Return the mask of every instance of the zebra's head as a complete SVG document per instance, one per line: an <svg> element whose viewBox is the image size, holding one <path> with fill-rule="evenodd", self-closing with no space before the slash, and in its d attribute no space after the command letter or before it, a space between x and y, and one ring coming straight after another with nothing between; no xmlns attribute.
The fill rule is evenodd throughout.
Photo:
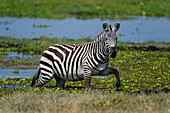
<svg viewBox="0 0 170 113"><path fill-rule="evenodd" d="M118 31L120 26L120 23L116 23L112 29L111 25L108 26L108 24L104 22L103 24L104 34L104 40L107 50L110 54L110 57L115 58L117 53L116 48L117 42L117 38L118 38L116 34L116 31Z"/></svg>

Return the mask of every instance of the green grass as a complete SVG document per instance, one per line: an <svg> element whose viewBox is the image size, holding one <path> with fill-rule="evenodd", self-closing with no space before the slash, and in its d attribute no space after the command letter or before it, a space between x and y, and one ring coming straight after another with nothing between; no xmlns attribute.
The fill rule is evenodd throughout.
<svg viewBox="0 0 170 113"><path fill-rule="evenodd" d="M81 44L86 43L93 40L94 39L88 38L90 37L85 38L77 39L76 40L64 38L61 39L57 38L50 38L42 36L38 38L32 39L26 39L24 38L20 39L8 37L4 37L0 36L0 50L1 52L6 51L12 51L23 52L29 54L33 54L38 53L40 54L51 45L56 44L64 43L71 44ZM151 41L153 42L140 43L122 42L118 42L118 46L119 50L127 50L134 46L138 47L142 46L146 47L151 46L161 47L170 48L170 44L169 43L161 42L155 42ZM2 53L0 54L1 55Z"/></svg>
<svg viewBox="0 0 170 113"><path fill-rule="evenodd" d="M78 0L70 0L72 1L64 0L19 0L15 1L11 0L1 0L0 9L0 16L22 17L45 18L64 18L68 17L85 18L120 18L120 16L128 15L135 16L154 16L159 17L163 16L170 17L170 12L169 14L170 8L170 1L168 0L104 0L106 1L101 0L95 1L97 0L86 0L82 1Z"/></svg>
<svg viewBox="0 0 170 113"><path fill-rule="evenodd" d="M41 53L51 45L59 43L63 43L76 44L82 44L93 40L89 38L84 38L75 40L71 39L64 38L60 39L56 38L50 38L42 36L42 37L37 38L33 39L24 39L26 38L19 39L7 37L0 37L0 46L3 48L0 48L0 51L15 51L28 53L29 52L30 54L37 53ZM48 40L48 44L47 42Z"/></svg>

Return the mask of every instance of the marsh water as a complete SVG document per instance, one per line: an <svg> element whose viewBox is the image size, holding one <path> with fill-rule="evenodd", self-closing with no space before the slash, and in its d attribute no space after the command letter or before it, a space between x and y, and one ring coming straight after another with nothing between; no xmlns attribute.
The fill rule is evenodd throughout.
<svg viewBox="0 0 170 113"><path fill-rule="evenodd" d="M34 74L38 65L32 65L33 63L31 62L37 62L37 64L38 64L40 56L41 55L30 55L26 54L28 55L22 53L12 52L7 52L7 55L2 58L0 56L0 61L3 62L3 65L0 65L0 79L13 78L23 78L32 77Z"/></svg>
<svg viewBox="0 0 170 113"><path fill-rule="evenodd" d="M58 19L45 19L35 18L37 19L29 18L20 18L4 17L0 17L0 36L10 36L16 38L37 38L41 36L47 36L51 38L53 37L62 38L76 39L89 37L93 38L97 36L102 30L102 23L105 22L114 25L115 22L120 22L121 26L120 31L119 29L118 34L122 34L122 36L120 36L118 40L120 41L129 42L141 42L154 41L159 42L163 41L164 42L170 42L170 20L166 18L162 17L161 18L151 17L131 17L131 19L121 20L111 20L107 19L103 20L99 19L88 19L82 20L74 18L69 18L60 20ZM0 66L0 79L7 78L21 78L32 77L34 74L38 65L40 55L26 55L22 53L12 52L7 52L8 55L3 58L0 57L0 61L6 62L6 64ZM37 62L37 65L31 65L30 61L31 62Z"/></svg>
<svg viewBox="0 0 170 113"><path fill-rule="evenodd" d="M0 36L10 36L16 38L36 38L42 36L54 37L61 38L66 37L64 38L75 39L84 38L88 37L95 38L102 30L102 23L105 22L114 25L115 22L120 22L121 26L119 31L118 32L119 34L123 34L123 36L119 37L118 41L131 42L144 42L151 41L162 42L160 41L166 42L170 42L170 19L169 19L162 17L159 18L155 17L130 17L130 19L120 20L113 20L105 19L105 20L94 18L96 19L87 19L81 20L83 19L69 18L60 20L58 19L47 19L35 18L37 19L31 18L20 18L4 17L0 17Z"/></svg>

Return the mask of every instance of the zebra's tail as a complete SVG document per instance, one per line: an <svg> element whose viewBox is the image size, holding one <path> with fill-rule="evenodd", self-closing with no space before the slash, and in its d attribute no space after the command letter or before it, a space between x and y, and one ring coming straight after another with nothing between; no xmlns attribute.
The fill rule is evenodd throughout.
<svg viewBox="0 0 170 113"><path fill-rule="evenodd" d="M40 65L37 69L37 70L33 78L31 85L31 87L33 87L36 81L39 77L40 71Z"/></svg>

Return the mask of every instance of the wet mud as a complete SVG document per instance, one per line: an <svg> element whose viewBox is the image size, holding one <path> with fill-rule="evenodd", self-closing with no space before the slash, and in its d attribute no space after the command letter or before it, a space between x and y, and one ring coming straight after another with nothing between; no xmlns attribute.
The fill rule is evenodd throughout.
<svg viewBox="0 0 170 113"><path fill-rule="evenodd" d="M142 46L139 47L135 46L131 46L133 47L129 47L126 49L133 50L138 51L136 50L145 51L170 51L170 48L163 47L149 46L148 47Z"/></svg>
<svg viewBox="0 0 170 113"><path fill-rule="evenodd" d="M126 50L141 51L170 51L170 47L163 47L149 46L136 46L126 47L128 48L123 47L123 48L118 46L117 49L120 50ZM9 44L5 44L5 45L0 44L0 48L18 48L22 46L23 45L18 44L14 44L13 43ZM35 39L32 40L39 40L35 38ZM70 40L74 40L72 39L67 39ZM167 44L170 45L170 43Z"/></svg>
<svg viewBox="0 0 170 113"><path fill-rule="evenodd" d="M19 44L10 43L8 44L3 44L5 45L0 44L0 48L17 48L22 46ZM5 42L4 41L4 43L5 43Z"/></svg>
<svg viewBox="0 0 170 113"><path fill-rule="evenodd" d="M126 50L139 51L170 51L170 48L168 47L163 47L149 46L138 46L140 47L136 46L130 46L132 47L123 48L117 47L118 50Z"/></svg>
<svg viewBox="0 0 170 113"><path fill-rule="evenodd" d="M170 89L169 88L165 88L163 89L158 89L144 90L140 90L138 91L133 93L129 93L129 94L133 94L146 95L157 94L164 93L168 94L166 93L170 93ZM113 88L92 88L89 90L94 91L123 91L121 88L119 89L115 87ZM0 85L0 87L9 88L26 88L30 89L34 87L27 86L23 86L19 85L20 86L14 85ZM86 88L82 87L79 87L67 86L62 89L64 90L71 90L72 88L72 90L76 89L81 90ZM46 87L41 87L42 89L45 88L50 88L48 89L54 88L58 88L55 86L44 86Z"/></svg>
<svg viewBox="0 0 170 113"><path fill-rule="evenodd" d="M143 94L147 95L154 94L165 93L167 93L165 94L170 93L170 89L166 88L162 89L157 89L147 90L141 91L143 90L135 92L138 94Z"/></svg>
<svg viewBox="0 0 170 113"><path fill-rule="evenodd" d="M136 92L132 93L128 93L131 94L136 94L149 95L154 94L167 93L165 94L170 93L170 89L169 88L165 88L163 89L156 89L144 90L140 90ZM116 91L124 91L122 89L118 89L115 87L113 88L92 88L92 90L96 90L107 91L115 90Z"/></svg>

